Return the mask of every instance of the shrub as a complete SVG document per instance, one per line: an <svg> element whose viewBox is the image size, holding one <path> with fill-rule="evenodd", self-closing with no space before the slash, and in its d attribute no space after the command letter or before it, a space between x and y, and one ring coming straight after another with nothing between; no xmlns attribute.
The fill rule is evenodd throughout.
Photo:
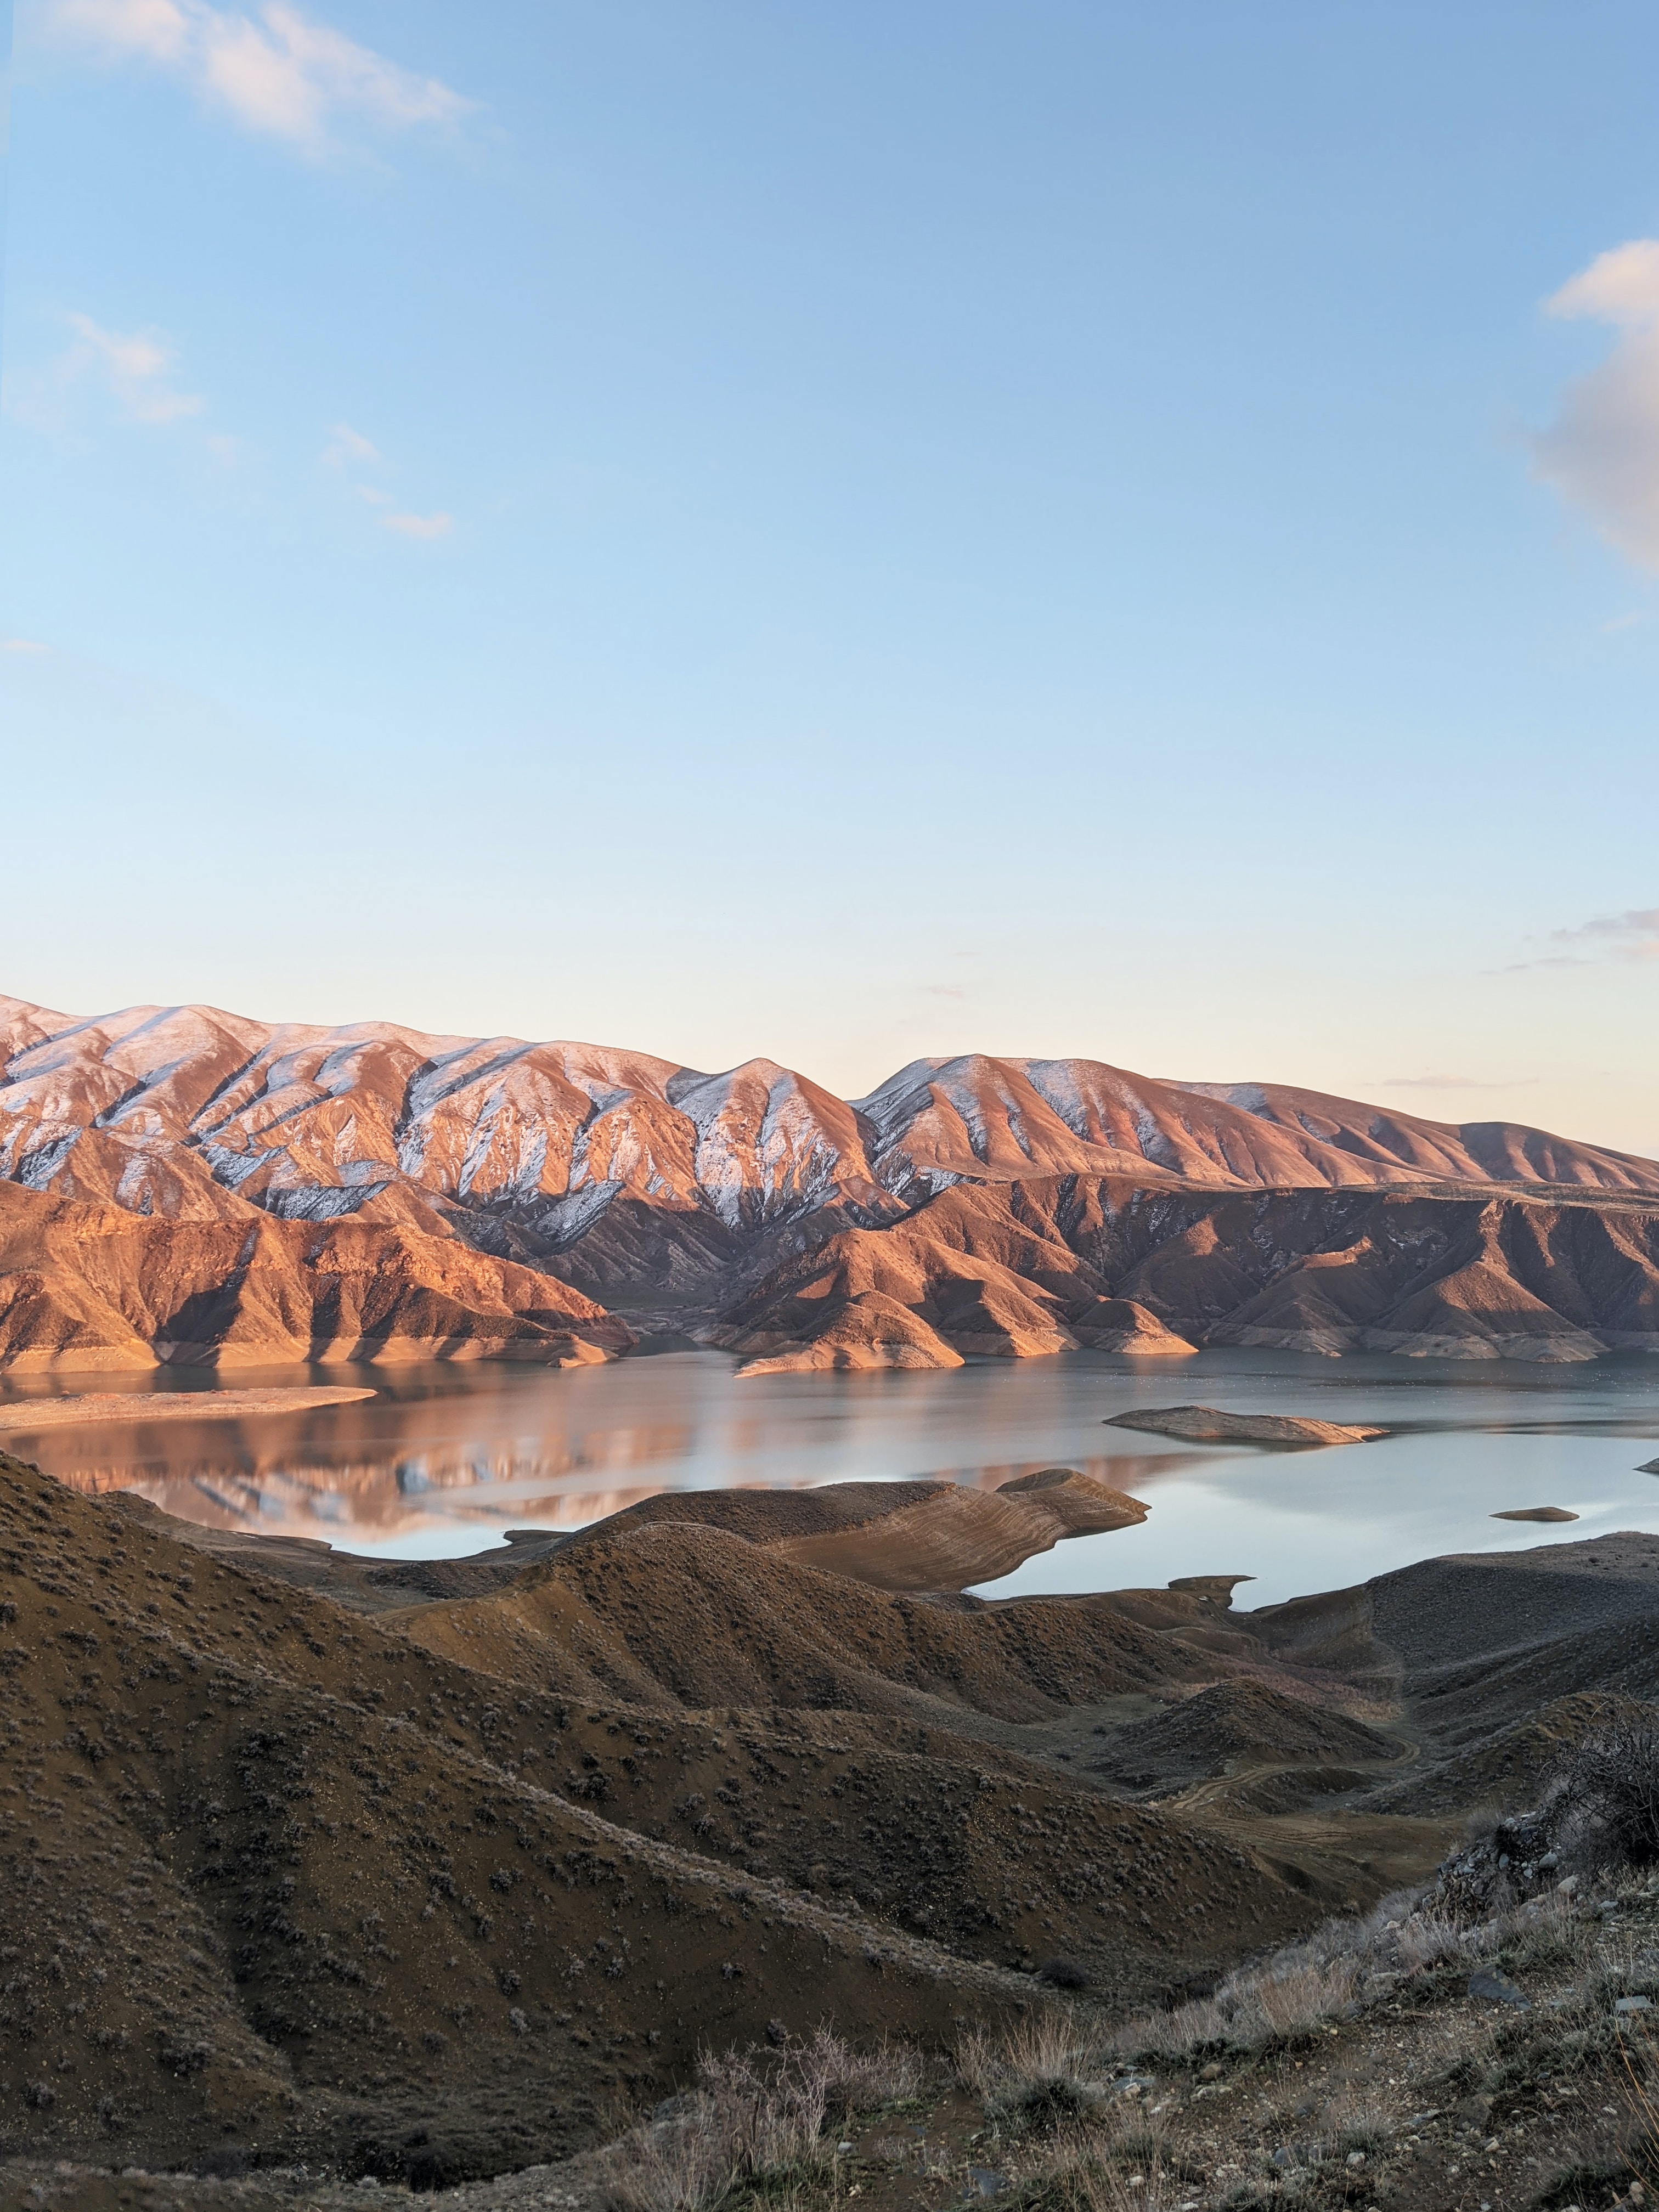
<svg viewBox="0 0 1659 2212"><path fill-rule="evenodd" d="M702 2057L696 2088L669 2118L625 2136L614 2148L613 2199L626 2212L705 2212L742 2182L820 2171L833 2155L824 2138L825 2120L915 2095L923 2081L921 2059L908 2047L890 2042L866 2054L858 2053L825 2028L803 2041L787 2045L777 2060L735 2051Z"/></svg>
<svg viewBox="0 0 1659 2212"><path fill-rule="evenodd" d="M1553 1807L1568 1852L1588 1869L1627 1866L1645 1869L1659 1862L1659 1725L1647 1717L1621 1718L1580 1741L1559 1772Z"/></svg>
<svg viewBox="0 0 1659 2212"><path fill-rule="evenodd" d="M193 2171L197 2178L235 2180L245 2179L251 2170L252 2161L250 2152L240 2145L223 2144L209 2148L195 2160Z"/></svg>
<svg viewBox="0 0 1659 2212"><path fill-rule="evenodd" d="M1056 1956L1044 1962L1037 1971L1037 1979L1048 1986L1063 1990L1079 1990L1089 1986L1090 1977L1086 1969L1080 1962L1065 1956Z"/></svg>

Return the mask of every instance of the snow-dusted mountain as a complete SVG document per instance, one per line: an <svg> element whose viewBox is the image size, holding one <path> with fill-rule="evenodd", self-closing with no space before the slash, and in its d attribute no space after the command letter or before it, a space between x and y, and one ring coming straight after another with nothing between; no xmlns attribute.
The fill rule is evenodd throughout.
<svg viewBox="0 0 1659 2212"><path fill-rule="evenodd" d="M1659 1164L1505 1124L1443 1125L1291 1088L1153 1081L1095 1061L975 1057L914 1062L865 1098L847 1102L769 1060L711 1075L642 1054L580 1044L428 1036L391 1024L270 1025L205 1007L138 1008L85 1020L0 999L0 1186L12 1184L0 1277L0 1364L179 1356L256 1358L465 1356L494 1346L505 1356L603 1357L632 1340L582 1294L657 1337L684 1330L776 1364L934 1364L974 1351L1044 1352L1077 1342L1159 1356L1213 1340L1577 1357L1659 1341ZM579 1295L574 1305L538 1288L550 1274Z"/></svg>
<svg viewBox="0 0 1659 2212"><path fill-rule="evenodd" d="M849 1103L767 1060L711 1075L638 1052L574 1043L430 1036L392 1024L270 1025L204 1006L140 1007L85 1019L0 999L0 1176L41 1191L176 1218L362 1217L470 1233L492 1223L544 1258L579 1246L617 1205L633 1224L653 1214L703 1224L709 1252L831 1208L874 1225L948 1184L1079 1174L1223 1188L1518 1183L1659 1194L1659 1164L1505 1124L1444 1125L1295 1089L1155 1081L1091 1060L963 1058L912 1062L866 1097Z"/></svg>

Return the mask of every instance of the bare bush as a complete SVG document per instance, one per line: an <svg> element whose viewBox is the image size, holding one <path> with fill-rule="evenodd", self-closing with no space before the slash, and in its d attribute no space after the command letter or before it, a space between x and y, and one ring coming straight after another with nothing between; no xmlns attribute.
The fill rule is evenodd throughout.
<svg viewBox="0 0 1659 2212"><path fill-rule="evenodd" d="M1565 1851L1587 1869L1626 1867L1647 1869L1659 1863L1659 1725L1645 1715L1622 1718L1583 1739L1571 1751L1559 1772L1553 1804Z"/></svg>
<svg viewBox="0 0 1659 2212"><path fill-rule="evenodd" d="M1574 1958L1587 1940L1565 1896L1552 1892L1484 1918L1469 1921L1441 1906L1433 1894L1395 1893L1364 1917L1336 1918L1267 1959L1233 1972L1210 1997L1126 2021L1109 2039L1104 2049L1115 2059L1183 2064L1225 2051L1254 2051L1292 2045L1392 1994L1401 1980L1439 1965L1470 1962L1508 1948L1520 1963Z"/></svg>
<svg viewBox="0 0 1659 2212"><path fill-rule="evenodd" d="M924 2077L919 2054L895 2042L861 2055L825 2028L773 2058L746 2051L705 2054L699 2065L697 2087L672 2115L623 2137L613 2148L611 2195L623 2212L707 2212L742 2182L794 2173L808 2177L830 2164L834 2153L824 2137L825 2122L917 2094Z"/></svg>

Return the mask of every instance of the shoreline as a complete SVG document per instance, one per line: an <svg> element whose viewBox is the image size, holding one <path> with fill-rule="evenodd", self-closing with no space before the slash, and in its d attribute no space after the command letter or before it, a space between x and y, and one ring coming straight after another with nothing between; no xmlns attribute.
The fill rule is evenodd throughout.
<svg viewBox="0 0 1659 2212"><path fill-rule="evenodd" d="M379 1395L370 1388L318 1386L241 1390L95 1394L12 1401L0 1406L0 1435L27 1435L43 1430L85 1425L143 1421L268 1417L368 1400Z"/></svg>

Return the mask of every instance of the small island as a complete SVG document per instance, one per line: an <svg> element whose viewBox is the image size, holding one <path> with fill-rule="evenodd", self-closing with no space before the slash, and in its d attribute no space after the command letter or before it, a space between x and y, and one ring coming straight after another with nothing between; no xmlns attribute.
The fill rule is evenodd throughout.
<svg viewBox="0 0 1659 2212"><path fill-rule="evenodd" d="M1310 1418L1230 1413L1199 1406L1181 1406L1160 1409L1133 1409L1106 1419L1103 1425L1164 1434L1189 1441L1210 1443L1247 1443L1273 1448L1292 1449L1363 1443L1389 1435L1383 1427L1340 1425Z"/></svg>

